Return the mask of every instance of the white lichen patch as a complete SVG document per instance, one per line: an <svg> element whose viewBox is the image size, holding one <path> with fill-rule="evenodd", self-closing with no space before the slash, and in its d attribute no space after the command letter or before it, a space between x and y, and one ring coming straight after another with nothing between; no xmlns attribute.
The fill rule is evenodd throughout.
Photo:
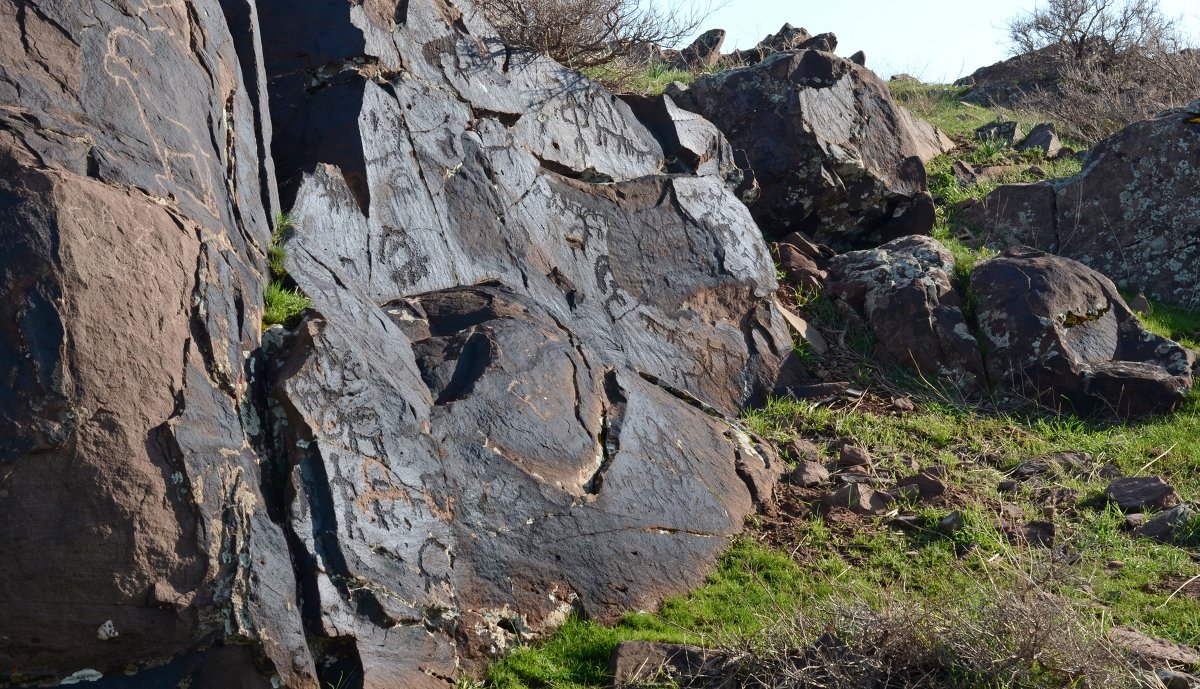
<svg viewBox="0 0 1200 689"><path fill-rule="evenodd" d="M107 620L97 629L97 636L100 641L107 641L120 636L112 620Z"/></svg>

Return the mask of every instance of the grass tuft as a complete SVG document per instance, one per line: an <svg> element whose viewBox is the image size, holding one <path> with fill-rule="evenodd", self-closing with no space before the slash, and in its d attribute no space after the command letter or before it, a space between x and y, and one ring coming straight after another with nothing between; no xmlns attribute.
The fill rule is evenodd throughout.
<svg viewBox="0 0 1200 689"><path fill-rule="evenodd" d="M264 326L280 325L287 326L292 325L302 312L311 306L311 300L298 289L291 289L285 286L283 281L276 280L271 282L267 287L264 294L265 307L263 317Z"/></svg>
<svg viewBox="0 0 1200 689"><path fill-rule="evenodd" d="M294 222L289 214L283 213L276 218L275 226L267 252L267 257L271 280L264 291L264 306L263 323L265 328L275 325L292 326L301 313L311 306L311 300L292 281L284 265L287 253L284 244L288 234L296 228Z"/></svg>

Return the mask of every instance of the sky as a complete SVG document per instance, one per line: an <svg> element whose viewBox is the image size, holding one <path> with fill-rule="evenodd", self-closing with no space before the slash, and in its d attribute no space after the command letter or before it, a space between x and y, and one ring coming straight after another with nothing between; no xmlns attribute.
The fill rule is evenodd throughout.
<svg viewBox="0 0 1200 689"><path fill-rule="evenodd" d="M1038 0L729 0L704 23L702 29L723 28L727 33L723 51L750 48L788 22L805 28L813 34L831 31L838 36L838 54L848 56L861 49L866 52L867 66L884 78L903 71L931 84L949 82L1011 56L1004 25L1011 16L1032 9ZM1163 13L1184 18L1184 25L1195 43L1200 43L1200 0L1160 0ZM708 0L689 0L703 5Z"/></svg>

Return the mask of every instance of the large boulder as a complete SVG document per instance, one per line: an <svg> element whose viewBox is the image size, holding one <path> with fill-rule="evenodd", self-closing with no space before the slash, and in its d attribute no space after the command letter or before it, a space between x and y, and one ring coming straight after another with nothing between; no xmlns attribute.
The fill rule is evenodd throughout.
<svg viewBox="0 0 1200 689"><path fill-rule="evenodd" d="M1145 293L1148 297L1190 308L1200 308L1200 200L1200 166L1195 165L1195 151L1200 142L1200 129L1186 113L1176 113L1131 125L1098 144L1088 153L1082 174L1067 180L1000 187L983 200L964 209L964 216L983 240L1009 245L1026 244L1080 261L1112 278L1118 285Z"/></svg>
<svg viewBox="0 0 1200 689"><path fill-rule="evenodd" d="M833 259L829 264L830 277L827 288L837 300L862 317L878 338L881 354L900 366L919 372L929 380L967 392L976 392L986 387L986 377L978 343L964 317L962 297L953 286L955 258L939 241L925 236L909 236L889 242L875 249L849 252Z"/></svg>
<svg viewBox="0 0 1200 689"><path fill-rule="evenodd" d="M309 318L271 347L282 366L271 371L272 442L290 504L285 512L314 645L357 669L366 687L441 686L463 666L553 629L573 611L605 622L697 584L756 505L768 500L779 467L730 421L747 401L770 391L791 344L785 320L771 299L776 287L771 259L750 214L729 189L728 147L712 128L660 100L663 143L642 125L626 103L549 60L506 49L472 11L428 2L301 6L275 0L260 3L267 72L272 80L276 162L297 229L287 243L289 272L314 303Z"/></svg>
<svg viewBox="0 0 1200 689"><path fill-rule="evenodd" d="M1024 399L1030 399L1046 407L1129 418L1170 411L1182 404L1192 384L1193 353L1179 344L1146 331L1109 279L1077 262L1021 246L976 266L970 283L977 297L977 321L986 352L987 368L993 382Z"/></svg>
<svg viewBox="0 0 1200 689"><path fill-rule="evenodd" d="M269 516L270 503L261 490L260 456L252 449L254 388L245 356L258 347L265 255L275 201L261 123L256 63L242 62L224 12L236 17L243 36L254 35L253 5L239 2L0 2L0 291L0 599L0 686L97 680L119 683L153 675L158 686L269 686L270 675L292 687L317 687L314 663L305 640L285 533Z"/></svg>
<svg viewBox="0 0 1200 689"><path fill-rule="evenodd" d="M824 33L813 36L804 27L796 27L786 22L777 33L769 34L752 49L735 51L725 57L725 61L729 66L736 67L758 64L771 55L782 52L811 49L833 52L837 49L838 41L834 33Z"/></svg>
<svg viewBox="0 0 1200 689"><path fill-rule="evenodd" d="M800 229L822 242L843 245L873 246L903 235L927 233L934 223L934 205L927 191L924 163L954 146L947 137L894 103L885 84L868 69L826 51L804 50L774 54L756 65L701 77L685 88L675 87L667 91L679 106L705 116L724 132L735 149L744 150L763 191L751 210L767 236L779 237Z"/></svg>

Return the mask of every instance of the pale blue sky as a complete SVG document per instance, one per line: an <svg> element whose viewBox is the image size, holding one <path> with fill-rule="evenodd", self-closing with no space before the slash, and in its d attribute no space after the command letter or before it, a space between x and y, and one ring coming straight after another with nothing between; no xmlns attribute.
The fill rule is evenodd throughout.
<svg viewBox="0 0 1200 689"><path fill-rule="evenodd" d="M1035 0L728 0L728 4L706 22L704 28L724 28L727 32L725 50L751 47L787 22L807 28L813 34L832 30L839 38L838 53L846 57L858 50L866 51L868 66L885 78L896 72L907 72L929 82L950 81L1009 56L1009 47L1003 25L1014 13L1034 7ZM1200 0L1160 0L1163 11L1172 16L1183 16L1194 42L1200 42Z"/></svg>

